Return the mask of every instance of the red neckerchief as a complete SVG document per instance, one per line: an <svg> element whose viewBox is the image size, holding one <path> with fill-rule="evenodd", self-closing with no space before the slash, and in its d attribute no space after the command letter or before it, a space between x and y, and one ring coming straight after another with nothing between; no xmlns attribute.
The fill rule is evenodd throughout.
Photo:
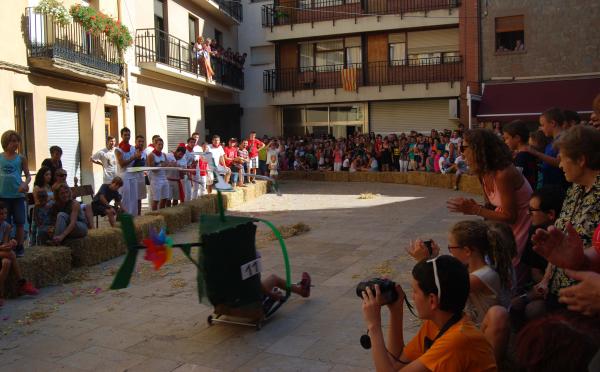
<svg viewBox="0 0 600 372"><path fill-rule="evenodd" d="M186 147L187 151L192 152L193 152L193 147L192 147L188 145L184 146Z"/></svg>
<svg viewBox="0 0 600 372"><path fill-rule="evenodd" d="M140 147L136 146L135 149L138 150L142 151L143 153L144 149L143 146L138 146Z"/></svg>
<svg viewBox="0 0 600 372"><path fill-rule="evenodd" d="M130 151L131 147L131 145L130 144L123 141L121 141L118 146L123 152L128 153Z"/></svg>
<svg viewBox="0 0 600 372"><path fill-rule="evenodd" d="M156 147L152 144L148 144L150 145L148 147L154 148Z"/></svg>
<svg viewBox="0 0 600 372"><path fill-rule="evenodd" d="M155 149L152 151L155 156L161 156L162 154L162 152L157 150L158 149Z"/></svg>

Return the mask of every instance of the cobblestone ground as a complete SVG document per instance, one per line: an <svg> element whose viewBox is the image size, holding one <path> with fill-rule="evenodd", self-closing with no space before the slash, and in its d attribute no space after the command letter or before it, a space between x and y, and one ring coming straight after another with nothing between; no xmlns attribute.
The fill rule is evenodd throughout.
<svg viewBox="0 0 600 372"><path fill-rule="evenodd" d="M402 283L405 288L410 288L410 270L414 264L404 251L410 240L420 237L436 239L442 247L446 246L446 232L451 224L463 217L447 213L445 206L447 198L461 194L449 190L389 184L300 182L292 181L281 184L282 196L265 195L230 212L234 214L260 216L280 226L304 223L310 227L310 231L286 240L291 262L293 280L298 280L302 270L311 273L314 285L310 299L293 296L258 332L254 328L217 324L209 328L205 320L212 310L209 304L198 304L195 281L196 269L177 251L171 263L156 272L140 256L131 287L118 291L106 290L122 258L72 273L67 284L42 290L38 297L9 300L0 311L0 371L104 370L153 371L267 370L360 371L372 369L370 354L361 348L358 341L365 329L355 287L361 279L385 275ZM263 259L263 274L284 274L282 257L276 242L270 239L266 227L260 226L256 239ZM196 241L197 227L191 226L173 236L175 242ZM412 337L419 325L418 320L409 315L405 321L405 337Z"/></svg>

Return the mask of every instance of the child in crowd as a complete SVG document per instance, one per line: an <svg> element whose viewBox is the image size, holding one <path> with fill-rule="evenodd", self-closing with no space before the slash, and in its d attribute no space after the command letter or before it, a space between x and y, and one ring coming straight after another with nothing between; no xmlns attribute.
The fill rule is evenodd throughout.
<svg viewBox="0 0 600 372"><path fill-rule="evenodd" d="M451 167L455 173L455 179L454 190L457 191L459 190L459 182L462 175L463 174L468 173L468 166L463 154L461 153L460 153L455 160L454 165L453 163Z"/></svg>
<svg viewBox="0 0 600 372"><path fill-rule="evenodd" d="M34 200L35 204L32 213L31 238L31 245L41 245L45 244L47 240L52 238L54 225L51 216L51 211L53 200L49 200L48 192L44 189L39 189L34 192Z"/></svg>
<svg viewBox="0 0 600 372"><path fill-rule="evenodd" d="M117 213L121 212L125 212L124 208L120 205L121 199L121 195L119 194L119 190L123 185L123 180L118 175L112 179L111 184L103 184L94 197L92 203L92 208L94 215L105 216L108 218L111 227L115 227ZM111 206L110 204L114 199L115 205Z"/></svg>
<svg viewBox="0 0 600 372"><path fill-rule="evenodd" d="M529 146L539 152L543 152L547 145L549 140L542 131L538 130L530 133L528 142ZM539 189L542 187L543 183L542 166L542 162L537 162L537 184L535 189Z"/></svg>
<svg viewBox="0 0 600 372"><path fill-rule="evenodd" d="M560 214L565 196L564 192L560 187L552 186L545 186L533 193L529 205L529 212L531 216L532 224L530 229L528 241L522 256L521 261L531 267L531 275L534 285L529 291L513 299L511 309L511 313L513 320L518 327L526 320L537 318L545 314L547 307L556 308L557 300L553 295L548 293L548 287L552 272L552 265L549 265L547 261L533 250L533 245L531 238L537 229L545 229L554 224L554 222Z"/></svg>
<svg viewBox="0 0 600 372"><path fill-rule="evenodd" d="M528 152L529 132L524 122L518 120L506 124L503 128L503 139L506 144L513 153L514 158L513 162L517 168L529 182L531 187L535 190L537 186L538 163L537 158Z"/></svg>
<svg viewBox="0 0 600 372"><path fill-rule="evenodd" d="M201 155L198 160L198 165L200 177L199 181L200 183L200 196L208 194L207 190L207 186L212 184L212 177L209 182L208 162ZM204 141L201 146L202 152L208 152L208 144Z"/></svg>
<svg viewBox="0 0 600 372"><path fill-rule="evenodd" d="M12 269L18 282L18 286L20 294L37 295L38 291L31 283L23 279L14 250L17 244L16 240L9 238L12 227L6 220L8 213L7 206L2 202L0 202L0 257L1 261L0 278L0 306L3 306L5 294L4 295L5 282L11 269Z"/></svg>
<svg viewBox="0 0 600 372"><path fill-rule="evenodd" d="M238 153L237 154L239 161L237 164L239 174L239 178L240 186L245 186L245 178L242 173L248 173L244 171L247 167L250 160L249 157L248 144L248 140L242 140L242 141L238 149Z"/></svg>
<svg viewBox="0 0 600 372"><path fill-rule="evenodd" d="M470 285L470 292L465 311L474 323L479 326L494 349L498 361L502 358L508 342L508 337L510 332L507 309L510 303L510 297L513 284L513 272L512 259L516 254L516 244L511 230L508 225L496 222L486 222L479 220L465 220L457 223L451 228L448 237L448 249L450 254L466 265L469 271ZM429 257L438 255L440 250L435 242L431 241L431 253L421 240L417 240L410 248L409 254L418 260Z"/></svg>
<svg viewBox="0 0 600 372"><path fill-rule="evenodd" d="M278 175L278 160L279 152L278 147L276 142L275 141L270 143L268 152L267 153L267 164L269 171L269 176L275 179ZM322 155L322 151L321 149L321 153Z"/></svg>
<svg viewBox="0 0 600 372"><path fill-rule="evenodd" d="M347 153L344 157L344 161L343 159L341 170L344 171L349 171L350 167L350 158L348 154Z"/></svg>

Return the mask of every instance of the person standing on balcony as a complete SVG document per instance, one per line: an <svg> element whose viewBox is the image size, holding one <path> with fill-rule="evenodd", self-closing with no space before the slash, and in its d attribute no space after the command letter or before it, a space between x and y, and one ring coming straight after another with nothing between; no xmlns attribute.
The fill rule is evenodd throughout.
<svg viewBox="0 0 600 372"><path fill-rule="evenodd" d="M200 62L203 57L203 41L204 41L202 36L198 36L195 43L194 44L192 50L194 54L195 58L195 63L196 63L195 67L195 71L199 72Z"/></svg>
<svg viewBox="0 0 600 372"><path fill-rule="evenodd" d="M211 83L213 82L214 70L212 69L211 60L212 51L211 46L211 40L210 38L206 38L206 39L203 46L203 62L206 70L208 82Z"/></svg>

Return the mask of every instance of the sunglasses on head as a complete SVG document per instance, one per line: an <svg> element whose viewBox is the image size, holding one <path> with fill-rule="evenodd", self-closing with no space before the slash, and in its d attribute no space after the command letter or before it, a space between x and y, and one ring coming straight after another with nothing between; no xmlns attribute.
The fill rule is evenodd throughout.
<svg viewBox="0 0 600 372"><path fill-rule="evenodd" d="M434 274L434 278L436 286L438 293L438 303L441 303L441 287L438 272L436 260L441 256L438 256L434 258L426 261L428 263L432 263L433 265Z"/></svg>

